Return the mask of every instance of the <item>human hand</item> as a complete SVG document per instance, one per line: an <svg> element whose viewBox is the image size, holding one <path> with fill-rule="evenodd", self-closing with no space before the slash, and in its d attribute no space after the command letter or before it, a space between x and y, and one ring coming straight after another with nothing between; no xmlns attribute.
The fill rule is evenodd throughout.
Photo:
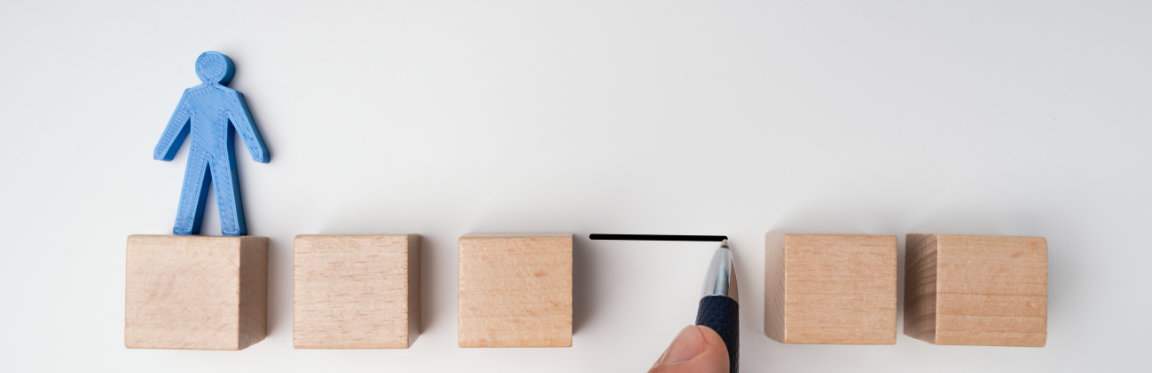
<svg viewBox="0 0 1152 373"><path fill-rule="evenodd" d="M713 330L704 326L688 326L681 331L648 373L729 373L729 358L723 339Z"/></svg>

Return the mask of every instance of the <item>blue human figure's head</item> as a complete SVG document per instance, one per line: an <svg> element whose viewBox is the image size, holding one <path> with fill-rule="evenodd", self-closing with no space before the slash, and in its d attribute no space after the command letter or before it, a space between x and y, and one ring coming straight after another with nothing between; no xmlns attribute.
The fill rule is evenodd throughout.
<svg viewBox="0 0 1152 373"><path fill-rule="evenodd" d="M198 77L205 85L218 84L226 85L230 82L234 74L234 64L230 58L218 52L210 51L204 53L199 56L196 62L196 72Z"/></svg>

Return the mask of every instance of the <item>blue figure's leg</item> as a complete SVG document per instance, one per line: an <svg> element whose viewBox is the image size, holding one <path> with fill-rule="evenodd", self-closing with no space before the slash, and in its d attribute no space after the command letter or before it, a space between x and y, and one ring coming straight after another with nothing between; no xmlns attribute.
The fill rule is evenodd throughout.
<svg viewBox="0 0 1152 373"><path fill-rule="evenodd" d="M217 199L222 234L228 236L238 236L247 234L243 210L234 151L233 141L235 132L229 128L226 142L224 144L227 155L214 155L211 160L211 171Z"/></svg>
<svg viewBox="0 0 1152 373"><path fill-rule="evenodd" d="M206 201L208 192L208 185L213 181L209 173L207 156L200 154L202 150L192 148L189 154L176 222L173 233L177 235L185 235L196 234L200 233L204 205Z"/></svg>

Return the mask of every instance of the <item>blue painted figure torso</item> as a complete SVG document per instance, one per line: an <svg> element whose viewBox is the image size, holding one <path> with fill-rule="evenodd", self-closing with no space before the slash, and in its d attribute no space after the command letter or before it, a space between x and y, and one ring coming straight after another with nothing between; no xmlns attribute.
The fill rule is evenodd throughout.
<svg viewBox="0 0 1152 373"><path fill-rule="evenodd" d="M207 52L198 57L196 71L203 84L186 90L161 139L154 152L154 159L171 161L187 136L191 134L190 149L175 227L172 233L182 235L199 234L209 183L214 186L218 204L222 234L232 236L247 234L240 193L233 142L234 134L239 133L254 161L265 163L269 162L269 153L255 125L242 94L225 86L231 79L234 72L233 62L227 57L217 52Z"/></svg>

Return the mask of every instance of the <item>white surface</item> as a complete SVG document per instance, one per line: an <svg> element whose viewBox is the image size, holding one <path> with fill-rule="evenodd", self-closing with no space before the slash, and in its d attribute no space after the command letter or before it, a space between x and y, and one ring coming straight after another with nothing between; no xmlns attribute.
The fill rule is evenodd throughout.
<svg viewBox="0 0 1152 373"><path fill-rule="evenodd" d="M122 3L29 1L0 3L0 238L0 371L203 372L207 371L344 372L644 372L683 325L691 323L711 244L590 242L587 233L730 234L741 282L743 372L1061 372L1151 370L1152 252L1146 232L1152 224L1152 88L1152 2L1067 3L923 2L835 5L818 2L703 1L699 2L406 2ZM767 231L894 234L924 232L1044 236L1049 242L1049 335L1045 348L937 347L900 334L894 346L783 345L765 338L763 328L763 234ZM238 64L233 88L245 93L272 154L272 164L257 164L238 147L249 232L271 238L269 337L244 352L128 350L123 347L124 254L127 235L171 232L188 146L170 163L151 160L152 151L184 88L199 84L192 67L199 52L222 51ZM410 350L294 350L291 345L291 239L305 233L418 233L424 235L424 333ZM574 347L563 349L461 349L456 346L456 238L466 232L567 231L576 233ZM219 234L214 202L206 213L205 233Z"/></svg>

